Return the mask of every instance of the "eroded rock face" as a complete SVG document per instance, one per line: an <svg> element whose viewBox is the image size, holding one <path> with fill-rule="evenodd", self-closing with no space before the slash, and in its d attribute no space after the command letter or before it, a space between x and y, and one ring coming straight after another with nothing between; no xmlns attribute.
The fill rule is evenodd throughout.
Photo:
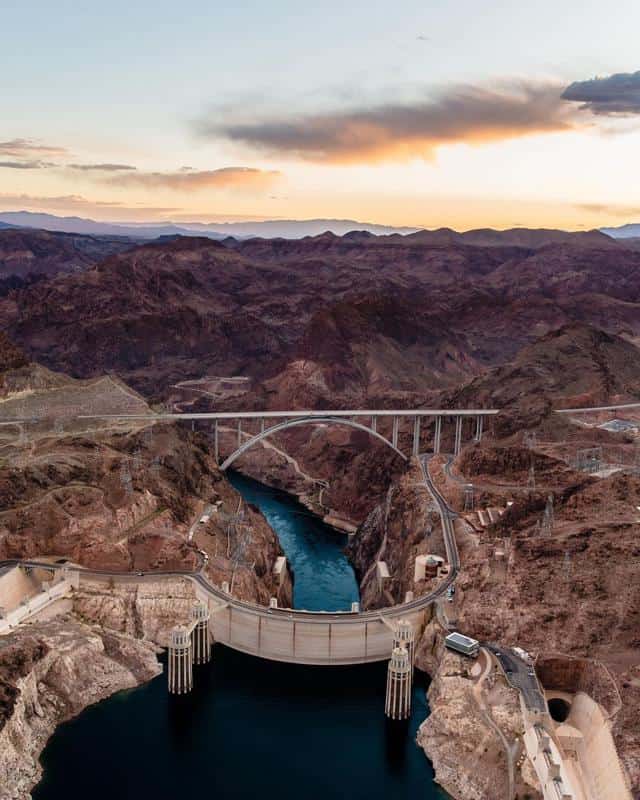
<svg viewBox="0 0 640 800"><path fill-rule="evenodd" d="M433 764L437 780L454 798L462 800L499 800L508 795L509 773L505 746L495 729L496 724L510 742L522 732L522 719L517 695L496 673L491 673L480 687L470 672L470 661L449 651L440 652L439 665L428 692L431 713L418 731L417 741ZM537 798L541 796L533 786L526 786L521 797ZM518 773L518 784L525 786L524 778Z"/></svg>
<svg viewBox="0 0 640 800"><path fill-rule="evenodd" d="M179 579L137 584L84 584L81 591L74 597L74 613L84 621L135 639L143 639L163 647L167 647L169 632L174 625L186 623L190 618L191 607L196 599L192 583L186 580Z"/></svg>
<svg viewBox="0 0 640 800"><path fill-rule="evenodd" d="M416 595L428 593L437 581L433 575L415 584L414 579L415 558L419 555L433 554L444 557L444 545L439 519L424 481L422 472L417 460L412 459L402 475L388 489L384 501L376 506L356 532L347 549L360 581L361 601L364 608L378 608L402 602L407 591L414 591ZM389 569L390 579L382 591L377 578L375 566L377 561L385 561Z"/></svg>
<svg viewBox="0 0 640 800"><path fill-rule="evenodd" d="M3 701L0 705L0 797L4 800L24 800L41 775L38 757L48 738L59 723L77 714L87 706L101 700L122 689L134 687L161 672L153 644L105 629L89 626L70 615L65 617L19 629L0 640L0 691Z"/></svg>
<svg viewBox="0 0 640 800"><path fill-rule="evenodd" d="M620 474L600 479L576 473L554 459L537 456L541 480L548 484L544 492L514 494L509 485L500 487L501 469L486 493L504 507L507 497L515 498L509 511L492 526L474 528L460 519L455 525L462 566L456 582L455 602L445 604L458 629L476 638L526 648L542 665L542 678L561 688L560 674L579 665L582 677L601 673L594 668L597 659L603 663L609 683L580 682L611 712L610 693L625 698L613 717L612 730L618 753L636 792L640 781L638 737L638 641L640 600L637 576L636 505L640 504L640 484L634 475ZM458 751L477 741L482 727L470 709L467 695L468 685L453 668L450 656L442 653L442 629L434 622L428 625L417 647L417 666L433 676L432 713L420 738L447 787L457 798L492 797L468 772ZM363 581L362 601L375 607L381 604L372 567L380 557L393 566L391 586L398 579L405 590L412 576L416 553L425 543L411 536L416 529L425 530L425 497L416 489L410 470L388 490L394 493L393 511L387 501L381 503L361 526L350 548ZM459 461L476 473L473 480L492 481L495 461L504 462L509 482L521 479L526 461L518 448L496 449L491 445L484 454L470 451ZM433 464L438 485L451 502L460 507L460 484L447 475L442 458ZM545 506L549 486L556 490L554 524L550 535L542 536L536 526ZM478 764L478 774L487 776ZM556 664L555 672L545 665ZM460 462L453 467L460 474Z"/></svg>

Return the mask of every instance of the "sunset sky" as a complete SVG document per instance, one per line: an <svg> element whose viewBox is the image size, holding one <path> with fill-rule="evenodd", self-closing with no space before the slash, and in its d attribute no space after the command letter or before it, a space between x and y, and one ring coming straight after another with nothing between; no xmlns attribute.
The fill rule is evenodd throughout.
<svg viewBox="0 0 640 800"><path fill-rule="evenodd" d="M25 2L3 7L0 28L0 209L41 211L119 221L340 217L387 224L452 228L532 226L579 228L640 222L640 4L635 0L614 0L606 5L585 0L410 2L356 4L327 0L314 6L288 0L236 4L154 1Z"/></svg>

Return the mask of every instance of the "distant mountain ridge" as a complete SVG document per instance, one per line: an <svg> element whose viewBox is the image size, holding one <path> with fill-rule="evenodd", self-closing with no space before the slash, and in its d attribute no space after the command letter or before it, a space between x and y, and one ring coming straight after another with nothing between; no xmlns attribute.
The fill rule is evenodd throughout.
<svg viewBox="0 0 640 800"><path fill-rule="evenodd" d="M394 227L348 220L328 219L294 220L273 220L249 222L207 223L194 222L188 223L132 223L128 222L116 223L102 222L74 216L62 217L50 214L25 211L0 212L0 225L35 228L53 231L94 235L125 236L138 239L153 239L163 236L203 236L219 240L231 236L235 238L248 238L260 236L267 238L299 238L316 235L329 231L337 235L343 235L355 229L364 230L375 235L402 234L417 232L417 227Z"/></svg>
<svg viewBox="0 0 640 800"><path fill-rule="evenodd" d="M640 223L630 223L620 226L603 228L599 229L604 233L614 238L640 238Z"/></svg>
<svg viewBox="0 0 640 800"><path fill-rule="evenodd" d="M436 246L467 245L486 247L501 246L515 246L535 248L549 244L568 243L580 243L597 246L611 244L616 235L596 230L575 232L552 229L515 228L506 230L497 230L488 228L459 232L449 228L429 230L412 227L394 227L345 219L265 220L242 222L214 223L112 223L77 217L60 217L52 214L19 211L15 212L0 212L0 228L12 227L29 228L96 236L120 236L140 240L179 236L197 236L220 240L230 237L240 240L252 238L282 239L301 239L325 234L362 240L369 236L393 239L403 239L423 245Z"/></svg>

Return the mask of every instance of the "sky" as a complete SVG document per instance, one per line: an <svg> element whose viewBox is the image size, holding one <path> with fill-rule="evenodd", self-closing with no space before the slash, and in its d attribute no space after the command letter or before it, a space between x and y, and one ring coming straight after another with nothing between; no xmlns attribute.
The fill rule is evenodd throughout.
<svg viewBox="0 0 640 800"><path fill-rule="evenodd" d="M316 6L285 0L223 4L196 0L183 4L162 0L57 2L24 0L0 10L0 210L29 210L115 221L208 221L324 217L420 227L561 227L575 230L640 221L640 4L635 0L612 0L608 3L571 0L505 1L441 0L352 3L326 0Z"/></svg>

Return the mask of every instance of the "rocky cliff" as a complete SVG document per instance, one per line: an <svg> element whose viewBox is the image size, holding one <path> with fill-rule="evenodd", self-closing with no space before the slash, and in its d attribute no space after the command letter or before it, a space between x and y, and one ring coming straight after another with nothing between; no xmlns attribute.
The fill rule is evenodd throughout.
<svg viewBox="0 0 640 800"><path fill-rule="evenodd" d="M42 773L38 760L41 750L57 725L95 703L122 689L133 687L156 676L161 671L153 644L102 628L88 625L71 615L19 629L0 640L0 799L5 800L25 800Z"/></svg>
<svg viewBox="0 0 640 800"><path fill-rule="evenodd" d="M419 729L417 741L433 764L437 781L455 798L461 800L497 800L514 795L508 793L511 785L516 797L531 800L541 797L533 771L527 761L517 765L521 749L520 737L523 731L523 722L517 692L509 687L502 675L483 658L472 666L467 659L443 648L442 632L436 622L432 623L425 631L416 653L417 666L430 672L434 676L427 692L431 713Z"/></svg>

